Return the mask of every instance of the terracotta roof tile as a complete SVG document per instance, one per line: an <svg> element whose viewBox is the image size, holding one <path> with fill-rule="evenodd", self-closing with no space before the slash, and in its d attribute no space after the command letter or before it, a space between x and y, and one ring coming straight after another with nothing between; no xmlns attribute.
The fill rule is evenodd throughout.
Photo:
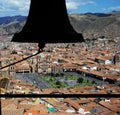
<svg viewBox="0 0 120 115"><path fill-rule="evenodd" d="M24 113L24 109L18 109L14 110L2 110L2 115L23 115Z"/></svg>
<svg viewBox="0 0 120 115"><path fill-rule="evenodd" d="M45 115L49 114L48 113L48 110L46 106L43 104L37 104L39 105L35 105L30 109L33 110L39 110L40 112L40 114Z"/></svg>
<svg viewBox="0 0 120 115"><path fill-rule="evenodd" d="M99 103L107 108L108 108L113 111L116 112L120 112L120 111L119 107L115 106L114 107L112 103L109 103L104 101L100 101Z"/></svg>

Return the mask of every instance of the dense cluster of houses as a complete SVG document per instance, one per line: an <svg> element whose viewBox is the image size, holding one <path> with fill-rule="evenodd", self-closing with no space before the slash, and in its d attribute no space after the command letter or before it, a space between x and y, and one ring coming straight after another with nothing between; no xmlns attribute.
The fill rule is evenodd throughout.
<svg viewBox="0 0 120 115"><path fill-rule="evenodd" d="M56 98L53 96L52 98L39 96L35 98L34 95L35 94L69 94L92 94L107 94L109 95L114 94L118 94L120 93L120 89L119 86L116 86L112 84L110 85L105 85L101 87L99 86L88 86L80 88L66 89L67 88L61 89L41 89L41 90L29 84L27 84L19 80L13 80L11 84L12 84L8 91L10 91L8 93L12 92L14 94L28 94L32 93L33 95L33 97L29 98L5 98L1 98L1 103L2 115L17 115L27 115L31 114L49 115L94 115L92 114L103 115L110 114L119 115L120 111L119 107L120 105L120 101L119 97L112 97L112 98L108 96L109 97L86 97L88 96L81 97L77 96L69 97L60 97Z"/></svg>
<svg viewBox="0 0 120 115"><path fill-rule="evenodd" d="M87 43L89 44L84 43L76 44L47 44L43 52L36 55L34 54L37 52L37 48L38 48L36 44L28 44L4 43L2 44L2 48L0 50L0 68L1 66L0 75L2 76L6 76L14 78L14 76L18 73L37 73L41 74L48 73L60 73L65 72L67 71L80 73L84 75L84 76L88 75L100 78L101 79L105 79L112 83L116 83L115 82L119 84L120 80L120 73L120 50L119 43L112 43L108 41L103 41L99 40L92 43Z"/></svg>
<svg viewBox="0 0 120 115"><path fill-rule="evenodd" d="M57 44L47 44L42 53L36 54L38 49L36 44L27 44L21 43L23 44L11 43L1 43L0 46L0 85L2 93L23 94L35 93L36 94L49 94L53 93L72 94L120 94L120 48L119 42L112 41L106 40L97 40L90 43L85 43ZM117 115L120 111L119 110L120 102L119 98L101 98L96 102L97 97L95 98L77 98L76 99L72 98L44 98L40 98L8 99L2 99L2 111L5 115L11 111L13 115L15 114L14 112L20 113L20 115L44 114L45 115L49 114L52 115L64 115L87 114L91 115L96 114L100 115L113 114ZM93 86L85 87L74 89L40 89L28 83L23 83L25 82L15 79L15 78L18 73L22 74L27 73L38 73L39 75L49 73L63 73L65 72L76 72L84 77L88 76L105 81L109 82L109 84L102 86ZM11 103L7 103L13 101ZM12 109L9 108L12 107Z"/></svg>

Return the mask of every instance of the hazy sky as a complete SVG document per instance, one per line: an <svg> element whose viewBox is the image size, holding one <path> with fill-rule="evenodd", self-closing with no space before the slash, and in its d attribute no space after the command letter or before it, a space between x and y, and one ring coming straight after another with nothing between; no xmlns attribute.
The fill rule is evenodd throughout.
<svg viewBox="0 0 120 115"><path fill-rule="evenodd" d="M114 10L119 11L120 11L120 0L66 0L66 2L68 13L79 13L94 12L94 13L97 12L109 12ZM30 2L30 0L0 0L0 17L5 16L22 15L28 15L29 8ZM47 0L46 3L47 5Z"/></svg>

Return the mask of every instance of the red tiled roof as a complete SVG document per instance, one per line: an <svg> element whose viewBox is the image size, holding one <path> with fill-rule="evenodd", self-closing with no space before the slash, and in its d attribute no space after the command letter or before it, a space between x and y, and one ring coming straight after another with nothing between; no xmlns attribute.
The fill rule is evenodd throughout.
<svg viewBox="0 0 120 115"><path fill-rule="evenodd" d="M98 56L100 57L96 57L96 59L103 60L104 61L113 59L113 56Z"/></svg>
<svg viewBox="0 0 120 115"><path fill-rule="evenodd" d="M8 109L10 110L2 110L2 115L23 115L24 113L24 109L20 109L12 110Z"/></svg>
<svg viewBox="0 0 120 115"><path fill-rule="evenodd" d="M100 101L99 103L107 108L108 108L113 111L116 112L120 112L120 110L118 106L114 106L112 105L114 104L103 101Z"/></svg>

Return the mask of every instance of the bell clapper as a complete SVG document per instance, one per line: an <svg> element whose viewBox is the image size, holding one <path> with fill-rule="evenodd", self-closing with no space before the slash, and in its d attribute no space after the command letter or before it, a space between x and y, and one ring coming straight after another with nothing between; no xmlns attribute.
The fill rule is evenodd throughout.
<svg viewBox="0 0 120 115"><path fill-rule="evenodd" d="M43 52L43 48L39 48L38 50L38 54L39 53Z"/></svg>
<svg viewBox="0 0 120 115"><path fill-rule="evenodd" d="M45 43L41 42L42 43L38 43L38 48L39 46L38 50L38 53L43 52L43 48L45 47Z"/></svg>

